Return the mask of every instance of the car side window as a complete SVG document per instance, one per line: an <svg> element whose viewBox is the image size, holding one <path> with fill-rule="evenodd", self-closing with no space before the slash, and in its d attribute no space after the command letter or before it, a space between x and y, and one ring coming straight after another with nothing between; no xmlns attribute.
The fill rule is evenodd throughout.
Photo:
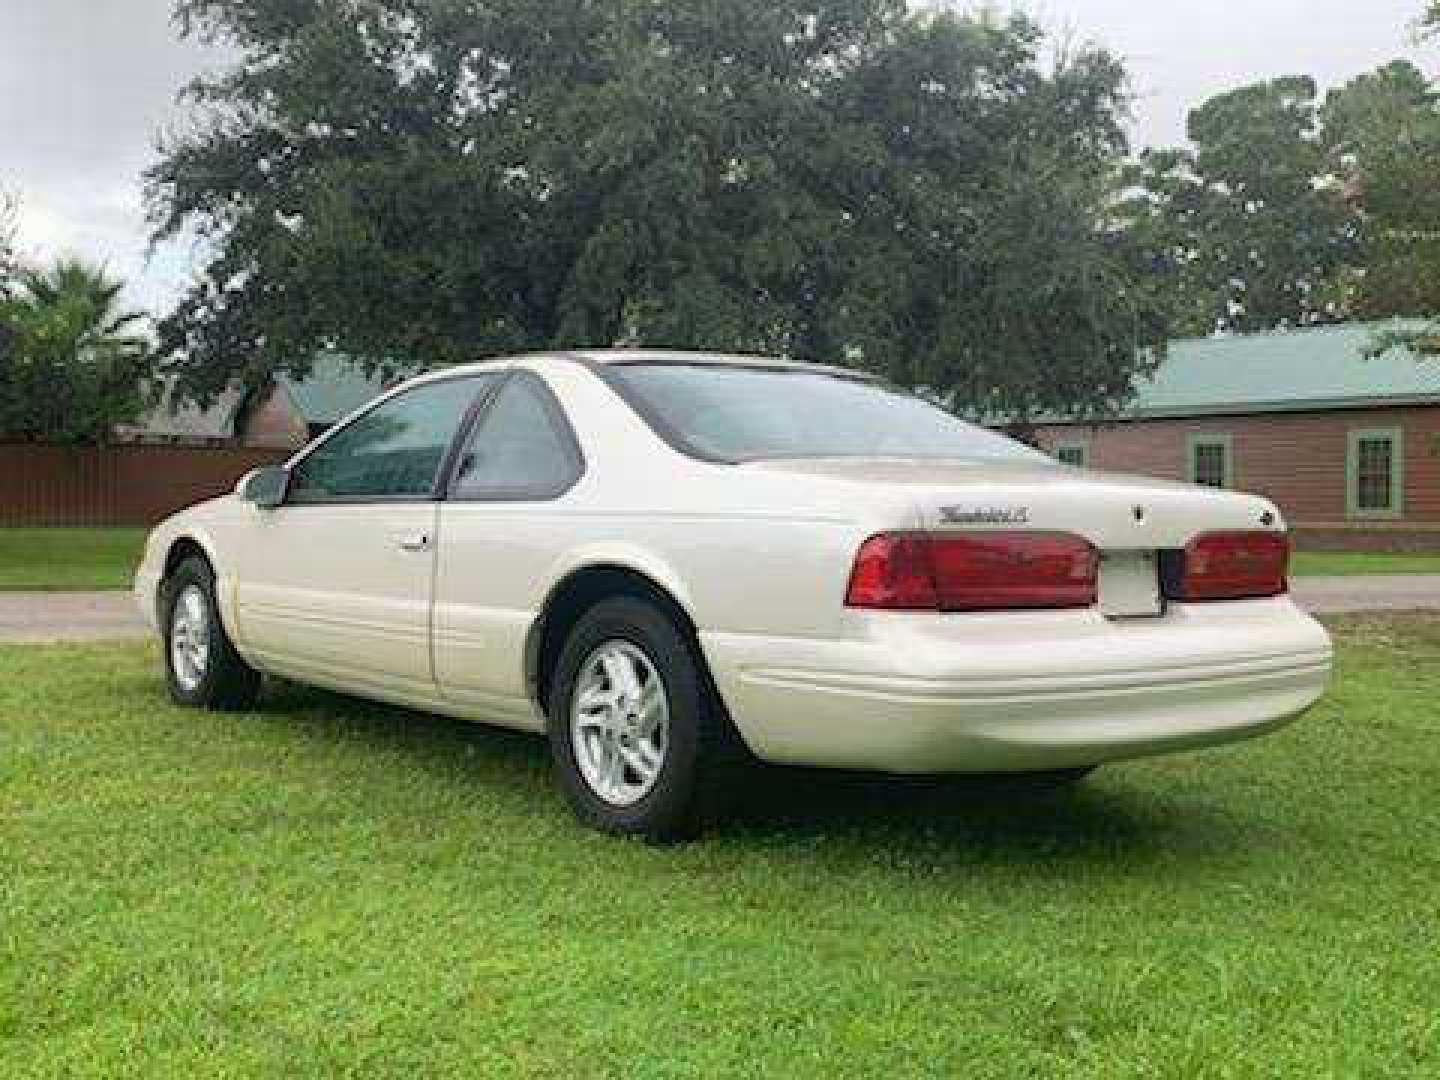
<svg viewBox="0 0 1440 1080"><path fill-rule="evenodd" d="M452 499L525 501L555 498L571 487L583 473L583 461L573 433L559 403L541 379L532 373L518 373L502 387L460 452L449 494Z"/></svg>
<svg viewBox="0 0 1440 1080"><path fill-rule="evenodd" d="M496 376L486 375L428 383L403 392L364 414L318 446L293 469L288 501L296 503L381 500L419 500L431 498L446 454L465 415L477 395L492 385Z"/></svg>

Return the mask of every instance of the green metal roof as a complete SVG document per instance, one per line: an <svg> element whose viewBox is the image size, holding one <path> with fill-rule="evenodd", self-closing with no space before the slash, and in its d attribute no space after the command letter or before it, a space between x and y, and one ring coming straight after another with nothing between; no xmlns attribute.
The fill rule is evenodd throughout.
<svg viewBox="0 0 1440 1080"><path fill-rule="evenodd" d="M333 424L379 395L394 380L386 380L378 371L368 377L359 362L344 354L331 352L316 354L310 373L300 381L282 373L275 379L288 393L297 410L307 424Z"/></svg>
<svg viewBox="0 0 1440 1080"><path fill-rule="evenodd" d="M1372 359L1364 354L1385 330L1426 329L1427 323L1392 322L1347 324L1250 335L1175 341L1170 344L1168 356L1152 377L1138 386L1136 398L1123 414L1130 419L1301 411L1435 402L1440 405L1440 358L1419 358L1404 348L1396 348Z"/></svg>

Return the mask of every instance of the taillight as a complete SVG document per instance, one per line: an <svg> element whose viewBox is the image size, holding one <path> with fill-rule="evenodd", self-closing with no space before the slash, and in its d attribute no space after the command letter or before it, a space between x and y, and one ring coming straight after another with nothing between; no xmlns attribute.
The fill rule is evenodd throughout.
<svg viewBox="0 0 1440 1080"><path fill-rule="evenodd" d="M866 540L856 557L846 598L846 606L872 609L961 611L1088 607L1096 602L1099 558L1096 549L1083 538L1069 534L1038 532L950 533L901 532L881 534Z"/></svg>
<svg viewBox="0 0 1440 1080"><path fill-rule="evenodd" d="M1277 596L1288 591L1287 577L1290 546L1287 537L1279 533L1256 531L1232 531L1201 534L1187 545L1176 599L1186 601L1225 600Z"/></svg>

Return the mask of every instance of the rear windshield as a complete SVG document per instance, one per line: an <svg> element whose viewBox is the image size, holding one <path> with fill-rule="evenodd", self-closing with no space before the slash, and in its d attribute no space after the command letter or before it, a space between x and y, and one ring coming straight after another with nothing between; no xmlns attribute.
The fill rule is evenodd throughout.
<svg viewBox="0 0 1440 1080"><path fill-rule="evenodd" d="M623 364L604 368L604 377L662 436L682 451L707 459L734 462L781 458L844 457L881 457L1013 461L1046 461L1043 454L1011 439L967 423L912 394L884 385L819 371L739 366L663 364Z"/></svg>

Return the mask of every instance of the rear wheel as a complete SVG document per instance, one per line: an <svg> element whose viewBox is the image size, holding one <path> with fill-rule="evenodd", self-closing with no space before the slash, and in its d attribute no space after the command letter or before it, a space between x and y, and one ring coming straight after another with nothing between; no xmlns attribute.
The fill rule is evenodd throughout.
<svg viewBox="0 0 1440 1080"><path fill-rule="evenodd" d="M262 676L242 660L229 638L218 613L213 572L207 561L194 556L183 561L164 582L164 621L167 682L172 700L184 706L212 709L245 709L257 701Z"/></svg>
<svg viewBox="0 0 1440 1080"><path fill-rule="evenodd" d="M700 660L672 618L656 604L628 596L601 601L580 619L564 645L554 671L549 696L549 737L556 770L571 807L582 821L604 831L664 842L693 838L720 812L731 768L743 754Z"/></svg>

